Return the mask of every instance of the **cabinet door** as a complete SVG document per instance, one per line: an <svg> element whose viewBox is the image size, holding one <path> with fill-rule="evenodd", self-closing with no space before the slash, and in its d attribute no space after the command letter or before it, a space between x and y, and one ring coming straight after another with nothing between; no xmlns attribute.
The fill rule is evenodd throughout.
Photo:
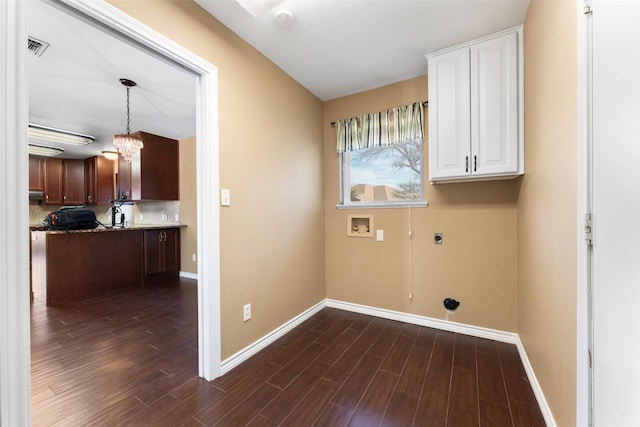
<svg viewBox="0 0 640 427"><path fill-rule="evenodd" d="M144 272L145 276L163 272L162 263L162 240L161 236L163 235L161 230L144 230Z"/></svg>
<svg viewBox="0 0 640 427"><path fill-rule="evenodd" d="M85 168L85 204L89 205L93 205L97 204L97 183L96 179L97 161L97 157L92 157L85 160L84 164Z"/></svg>
<svg viewBox="0 0 640 427"><path fill-rule="evenodd" d="M429 105L429 173L430 179L458 177L470 174L470 83L469 48L466 47L429 58L428 67Z"/></svg>
<svg viewBox="0 0 640 427"><path fill-rule="evenodd" d="M53 204L62 205L64 201L63 200L63 159L47 158L44 162L44 195L43 204Z"/></svg>
<svg viewBox="0 0 640 427"><path fill-rule="evenodd" d="M517 33L511 33L470 46L471 60L471 107L472 175L493 175L517 173L519 168L518 159L519 140L518 129L518 56Z"/></svg>
<svg viewBox="0 0 640 427"><path fill-rule="evenodd" d="M84 191L85 187L84 178L84 160L70 160L68 159L63 161L63 186L64 196L63 198L64 204L75 205L80 205L84 204L85 198Z"/></svg>
<svg viewBox="0 0 640 427"><path fill-rule="evenodd" d="M164 229L163 246L164 255L163 253L163 272L178 271L180 268L180 238L179 229Z"/></svg>
<svg viewBox="0 0 640 427"><path fill-rule="evenodd" d="M123 157L119 155L117 166L118 164L116 183L117 181L117 193L116 195L118 200L133 200L132 195L132 182L131 163L125 161Z"/></svg>
<svg viewBox="0 0 640 427"><path fill-rule="evenodd" d="M44 160L42 157L31 155L29 155L29 191L44 191Z"/></svg>
<svg viewBox="0 0 640 427"><path fill-rule="evenodd" d="M109 205L108 199L114 199L114 194L115 162L102 156L95 156L85 160L85 181L86 203L96 205Z"/></svg>

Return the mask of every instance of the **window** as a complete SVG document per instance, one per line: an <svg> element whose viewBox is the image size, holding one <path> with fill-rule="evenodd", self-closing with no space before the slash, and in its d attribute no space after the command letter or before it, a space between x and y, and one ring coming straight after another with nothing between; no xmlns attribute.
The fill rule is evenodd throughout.
<svg viewBox="0 0 640 427"><path fill-rule="evenodd" d="M364 114L357 117L339 120L332 124L336 126L336 144L342 165L341 172L341 206L356 207L368 207L379 206L383 207L400 206L417 203L423 204L423 181L422 177L423 151L423 103L414 103L407 105L394 107L381 112Z"/></svg>
<svg viewBox="0 0 640 427"><path fill-rule="evenodd" d="M352 207L359 206L380 206L391 207L395 205L405 206L409 203L423 202L422 167L423 161L423 142L414 140L387 146L378 146L361 150L346 151L341 153L342 171L342 205Z"/></svg>

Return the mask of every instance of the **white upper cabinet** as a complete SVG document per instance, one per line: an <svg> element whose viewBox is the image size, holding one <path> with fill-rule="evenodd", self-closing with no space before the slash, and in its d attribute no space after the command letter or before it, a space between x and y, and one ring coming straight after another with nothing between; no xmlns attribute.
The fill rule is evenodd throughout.
<svg viewBox="0 0 640 427"><path fill-rule="evenodd" d="M504 32L428 55L429 113L429 177L432 182L446 182L514 178L524 173L522 70L522 27Z"/></svg>

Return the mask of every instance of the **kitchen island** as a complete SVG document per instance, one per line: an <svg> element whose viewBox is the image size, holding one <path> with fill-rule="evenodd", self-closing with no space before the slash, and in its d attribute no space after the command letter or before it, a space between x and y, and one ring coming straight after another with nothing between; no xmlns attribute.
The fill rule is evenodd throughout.
<svg viewBox="0 0 640 427"><path fill-rule="evenodd" d="M178 279L180 267L180 250L179 225L144 225L131 228L110 228L100 227L88 230L60 231L31 231L32 273L32 282L34 298L52 305L103 295L114 291Z"/></svg>

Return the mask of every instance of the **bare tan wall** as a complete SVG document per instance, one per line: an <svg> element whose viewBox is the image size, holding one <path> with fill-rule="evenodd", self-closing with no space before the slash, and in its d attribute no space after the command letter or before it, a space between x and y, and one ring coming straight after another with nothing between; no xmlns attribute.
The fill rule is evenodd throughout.
<svg viewBox="0 0 640 427"><path fill-rule="evenodd" d="M339 200L339 157L335 150L335 136L329 122L363 113L379 111L397 105L427 100L427 77L423 76L386 87L338 99L325 103L323 129L324 127L326 250L326 286L328 298L441 319L445 318L444 297L454 297L462 304L449 319L457 322L516 332L517 265L516 254L516 212L517 182L513 180L486 182L424 185L429 208L414 208L411 212L414 236L411 248L408 239L408 209L336 210ZM375 228L384 230L385 242L377 242L373 239L346 237L348 214L373 214ZM433 232L444 232L444 244L433 245ZM408 299L409 287L413 287L413 303ZM428 157L425 151L424 166L428 165Z"/></svg>
<svg viewBox="0 0 640 427"><path fill-rule="evenodd" d="M196 162L196 139L193 137L179 141L180 178L180 196L179 213L180 223L187 226L181 229L181 271L190 273L197 274L197 259L193 262L193 254L197 254L197 185Z"/></svg>
<svg viewBox="0 0 640 427"><path fill-rule="evenodd" d="M221 293L222 355L223 359L240 350L324 298L324 236L322 164L322 102L194 3L190 1L157 0L151 3L142 1L112 1L114 5L218 67L219 75L220 161L221 187L231 189L231 207L221 208ZM245 324L242 320L242 305L252 303L253 319Z"/></svg>
<svg viewBox="0 0 640 427"><path fill-rule="evenodd" d="M523 178L518 201L518 282L518 331L532 365L559 427L575 425L576 363L576 218L577 83L576 2L563 0L531 0L524 27L525 59L525 120L526 174Z"/></svg>

